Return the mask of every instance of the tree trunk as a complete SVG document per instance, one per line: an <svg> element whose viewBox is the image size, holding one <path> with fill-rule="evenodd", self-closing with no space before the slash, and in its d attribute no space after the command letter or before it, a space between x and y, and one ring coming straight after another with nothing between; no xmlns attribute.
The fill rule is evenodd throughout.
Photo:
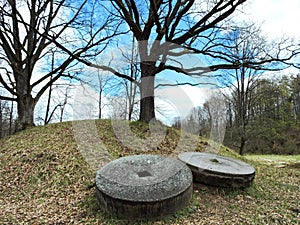
<svg viewBox="0 0 300 225"><path fill-rule="evenodd" d="M47 102L46 111L44 122L44 125L48 124L50 122L51 118L50 116L49 118L50 107L52 96L52 85L50 85L49 90L48 98ZM51 78L49 79L52 79L52 75Z"/></svg>
<svg viewBox="0 0 300 225"><path fill-rule="evenodd" d="M16 131L18 131L26 129L27 127L34 126L34 115L35 101L30 94L26 94L28 95L23 95L19 97L18 96L17 104L18 118L17 120Z"/></svg>
<svg viewBox="0 0 300 225"><path fill-rule="evenodd" d="M155 113L154 92L154 88L155 76L153 75L153 71L155 68L155 64L152 62L143 62L141 65L141 75L140 96L141 99L140 104L140 120L144 122L148 123L152 120L155 119Z"/></svg>
<svg viewBox="0 0 300 225"><path fill-rule="evenodd" d="M245 153L246 142L246 138L242 135L240 141L240 143L239 154L242 155Z"/></svg>
<svg viewBox="0 0 300 225"><path fill-rule="evenodd" d="M99 90L98 106L98 119L101 119L102 117L102 87L100 87Z"/></svg>

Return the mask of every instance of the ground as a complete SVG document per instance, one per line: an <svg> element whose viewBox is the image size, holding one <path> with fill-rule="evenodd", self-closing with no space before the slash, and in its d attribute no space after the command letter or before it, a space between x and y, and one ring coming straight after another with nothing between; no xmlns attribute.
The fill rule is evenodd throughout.
<svg viewBox="0 0 300 225"><path fill-rule="evenodd" d="M78 144L74 138L74 129L71 122L32 128L4 139L0 140L0 218L1 224L181 224L300 224L300 156L239 156L231 150L222 146L219 154L244 160L254 166L256 170L256 177L253 185L245 189L228 189L211 187L195 183L192 201L187 208L169 217L154 221L128 221L118 219L101 211L95 197L95 179L96 171L88 164L78 148ZM100 120L96 122L100 138L108 148L110 156L114 158L139 153L131 150L122 145L116 138L110 124L110 120ZM168 127L167 136L162 144L146 153L169 155L178 142L179 132ZM147 126L139 123L132 123L132 128L136 135L143 137L149 135ZM199 138L196 150L202 152L209 143L204 139Z"/></svg>

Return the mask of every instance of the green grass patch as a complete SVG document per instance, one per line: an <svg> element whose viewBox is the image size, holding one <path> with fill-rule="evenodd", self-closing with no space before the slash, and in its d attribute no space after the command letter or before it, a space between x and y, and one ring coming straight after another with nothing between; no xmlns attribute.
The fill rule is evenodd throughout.
<svg viewBox="0 0 300 225"><path fill-rule="evenodd" d="M246 155L245 157L248 159L257 161L261 161L266 162L266 161L283 162L295 162L300 161L300 155L273 155L269 154L271 155Z"/></svg>

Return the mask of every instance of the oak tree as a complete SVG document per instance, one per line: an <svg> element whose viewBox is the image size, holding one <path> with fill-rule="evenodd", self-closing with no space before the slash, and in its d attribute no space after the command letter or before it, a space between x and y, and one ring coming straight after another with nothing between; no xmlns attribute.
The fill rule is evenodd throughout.
<svg viewBox="0 0 300 225"><path fill-rule="evenodd" d="M66 77L70 78L74 77L74 73L70 72L71 67L74 71L76 67L75 57L90 57L92 54L90 50L94 49L94 54L101 52L109 40L115 33L115 29L110 29L110 26L117 27L117 23L112 24L112 19L103 15L102 19L95 24L93 20L97 1L79 0L81 1L55 0L0 0L0 59L4 61L0 69L0 85L6 89L6 94L0 95L0 99L5 100L15 101L17 105L18 123L17 130L25 129L28 126L34 126L34 110L37 103L40 98L49 87L61 77ZM47 68L47 64L45 64L45 58L58 46L68 46L68 50L70 54L55 54L55 67L50 70L40 70L39 66L42 65Z"/></svg>
<svg viewBox="0 0 300 225"><path fill-rule="evenodd" d="M115 10L111 13L126 24L137 43L139 58L140 82L127 76L122 76L136 83L140 89L140 120L147 122L155 118L154 98L155 80L156 75L164 71L169 70L177 72L187 76L200 76L206 73L223 69L256 68L261 68L273 62L288 62L296 53L295 51L284 54L276 52L270 52L263 55L259 58L251 58L251 60L229 60L224 51L235 47L224 43L224 35L231 26L229 22L234 12L240 9L247 0L210 0L206 1L184 0L175 0L171 1L155 0L146 1L138 0L110 0ZM201 58L206 58L207 65L198 65L191 67L186 67L179 58L187 54L196 54ZM119 76L121 75L117 70L110 68L111 72ZM291 46L285 46L285 50Z"/></svg>

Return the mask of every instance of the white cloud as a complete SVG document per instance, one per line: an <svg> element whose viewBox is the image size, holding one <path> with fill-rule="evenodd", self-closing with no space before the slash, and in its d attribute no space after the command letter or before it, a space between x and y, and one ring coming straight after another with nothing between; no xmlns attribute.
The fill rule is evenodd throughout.
<svg viewBox="0 0 300 225"><path fill-rule="evenodd" d="M155 95L156 97L156 107L158 112L157 115L158 119L169 125L171 125L174 119L174 118L178 117L182 120L189 115L192 109L204 104L216 90L208 87L201 87L184 85L184 86L167 87L156 91Z"/></svg>
<svg viewBox="0 0 300 225"><path fill-rule="evenodd" d="M276 38L280 37L284 35L289 36L300 38L300 29L298 29L298 24L300 20L300 12L299 14L300 6L300 0L288 0L290 1L282 0L252 0L249 5L244 8L246 15L241 15L241 18L250 20L254 21L258 23L262 23L262 29L265 35L268 35L269 37Z"/></svg>

